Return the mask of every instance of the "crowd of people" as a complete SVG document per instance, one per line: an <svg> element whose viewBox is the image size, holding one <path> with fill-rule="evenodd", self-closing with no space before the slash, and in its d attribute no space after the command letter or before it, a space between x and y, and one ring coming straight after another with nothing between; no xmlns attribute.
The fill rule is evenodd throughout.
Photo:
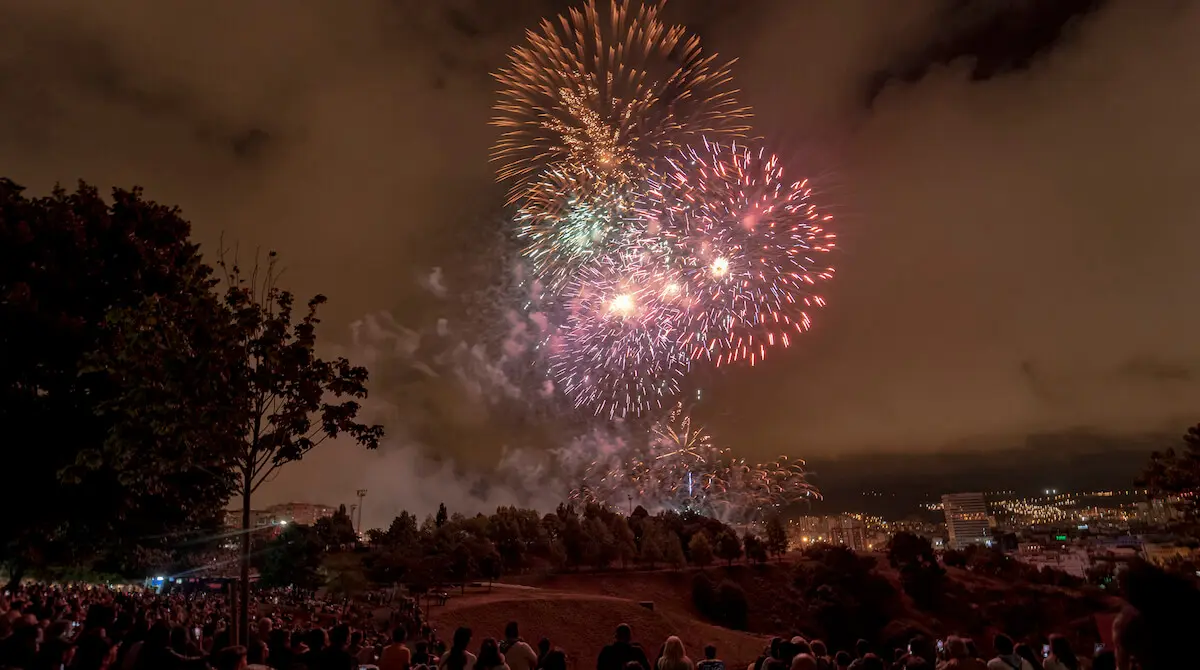
<svg viewBox="0 0 1200 670"><path fill-rule="evenodd" d="M420 611L410 599L375 595L356 605L260 596L251 603L252 624L248 640L232 645L228 604L224 596L202 593L164 595L149 590L120 591L97 586L65 587L31 584L0 597L0 670L410 670L568 670L567 654L544 637L533 647L521 638L517 622L509 623L502 638L483 638L474 647L471 629L458 628L447 646L428 625L420 624ZM1096 649L1088 662L1079 658L1065 637L1054 636L1039 650L999 634L991 641L994 655L985 658L970 638L954 637L939 641L916 635L904 649L876 649L863 639L851 650L833 650L820 640L807 640L800 636L773 639L747 670L1089 670L1117 670L1118 658L1111 650ZM703 658L693 661L679 636L667 637L653 658L635 641L629 625L618 626L613 641L598 652L597 670L727 670L714 645L704 647Z"/></svg>
<svg viewBox="0 0 1200 670"><path fill-rule="evenodd" d="M270 668L274 670L353 670L374 664L397 637L413 645L413 665L427 664L444 645L429 627L421 624L420 611L413 599L369 594L357 603L335 603L292 594L260 593L250 604L250 638L233 645L230 603L224 594L200 592L163 594L150 589L114 589L95 585L70 587L30 584L0 595L0 670L240 670L244 668ZM404 630L415 632L411 640Z"/></svg>
<svg viewBox="0 0 1200 670"><path fill-rule="evenodd" d="M1015 643L1008 635L999 634L993 640L994 655L988 661L979 651L972 639L954 636L936 642L919 635L912 638L906 647L893 649L890 654L875 649L865 640L859 640L852 652L843 650L832 653L821 640L808 641L798 636L789 640L775 639L762 655L748 670L958 670L1110 670L1116 670L1116 656L1111 650L1097 649L1089 665L1076 655L1065 636L1052 635L1040 658L1029 644Z"/></svg>

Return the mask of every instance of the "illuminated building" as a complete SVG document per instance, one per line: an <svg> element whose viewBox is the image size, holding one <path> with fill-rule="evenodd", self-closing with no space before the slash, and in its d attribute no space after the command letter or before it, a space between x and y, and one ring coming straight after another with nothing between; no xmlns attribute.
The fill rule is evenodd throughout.
<svg viewBox="0 0 1200 670"><path fill-rule="evenodd" d="M276 504L266 508L265 513L273 519L290 523L307 525L311 526L319 519L332 516L337 508L324 505L308 503L293 503Z"/></svg>
<svg viewBox="0 0 1200 670"><path fill-rule="evenodd" d="M949 547L955 549L962 549L971 544L986 544L990 539L990 526L987 515L987 505L982 493L959 493L943 495L942 501L948 533Z"/></svg>
<svg viewBox="0 0 1200 670"><path fill-rule="evenodd" d="M844 516L831 521L829 529L830 543L843 545L857 552L867 551L868 547L865 530L865 525L859 520Z"/></svg>

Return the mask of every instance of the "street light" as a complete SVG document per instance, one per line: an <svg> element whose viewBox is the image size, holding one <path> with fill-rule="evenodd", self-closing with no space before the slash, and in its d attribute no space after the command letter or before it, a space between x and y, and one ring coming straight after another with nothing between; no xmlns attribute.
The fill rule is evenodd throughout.
<svg viewBox="0 0 1200 670"><path fill-rule="evenodd" d="M357 523L356 534L361 535L362 502L368 491L364 489L359 489L356 493L359 501L358 508L358 519Z"/></svg>

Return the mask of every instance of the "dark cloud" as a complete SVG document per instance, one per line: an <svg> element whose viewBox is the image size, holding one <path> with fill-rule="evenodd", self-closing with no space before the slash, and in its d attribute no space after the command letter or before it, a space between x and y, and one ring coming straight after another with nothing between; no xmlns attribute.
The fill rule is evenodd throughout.
<svg viewBox="0 0 1200 670"><path fill-rule="evenodd" d="M933 17L932 30L925 43L903 54L873 77L869 89L871 99L893 81L916 82L936 67L966 60L970 65L970 75L973 80L982 81L1031 67L1037 57L1048 53L1060 46L1067 29L1105 4L1104 0L1061 0L1049 3L1036 0L1022 0L1006 2L979 2L971 0L956 0L945 4Z"/></svg>
<svg viewBox="0 0 1200 670"><path fill-rule="evenodd" d="M700 409L720 438L749 456L932 451L973 439L994 447L1082 427L1106 435L1180 428L1200 405L1198 319L1189 307L1199 290L1196 176L1200 8L1179 2L945 2L944 1L669 2L670 15L694 24L707 44L738 60L735 71L757 127L795 171L812 175L838 217L839 273L812 334L760 367L699 376L706 391ZM390 348L375 400L394 406L393 444L411 443L456 460L426 463L414 449L367 455L332 450L283 474L267 495L345 500L367 479L376 490L399 484L395 472L420 472L410 500L428 502L448 490L437 478L500 455L524 463L542 442L557 440L560 408L542 409L543 380L505 344L527 350L516 280L504 268L511 251L500 234L502 193L488 162L493 72L524 30L568 2L270 0L252 3L118 1L103 3L0 0L0 171L40 192L82 177L103 186L142 184L153 198L182 206L210 251L222 233L245 249L277 248L296 291L330 295L326 335L343 349L357 346L349 324L390 314L386 332L418 332L425 371ZM502 404L470 395L477 373L521 390ZM409 499L392 497L367 508L380 516ZM442 317L454 337L434 348ZM463 496L476 485L464 471Z"/></svg>

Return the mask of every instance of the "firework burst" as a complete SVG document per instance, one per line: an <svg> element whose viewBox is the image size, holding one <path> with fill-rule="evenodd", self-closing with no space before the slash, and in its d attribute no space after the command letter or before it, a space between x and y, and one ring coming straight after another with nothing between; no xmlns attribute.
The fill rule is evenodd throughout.
<svg viewBox="0 0 1200 670"><path fill-rule="evenodd" d="M622 417L662 406L664 401L678 392L678 384L689 363L675 346L676 335L671 326L678 318L675 307L660 298L666 287L674 284L668 275L651 266L642 265L631 255L622 255L616 264L586 267L570 284L567 321L552 343L549 355L551 374L577 407L588 406L597 414Z"/></svg>
<svg viewBox="0 0 1200 670"><path fill-rule="evenodd" d="M804 461L783 457L772 463L754 464L731 456L729 450L718 448L704 429L695 427L691 418L679 402L665 419L653 424L646 441L629 443L623 453L590 463L579 476L580 485L569 494L575 500L615 506L631 501L648 508L686 510L710 514L730 522L747 522L760 520L781 507L803 500L820 499L820 492L808 481Z"/></svg>
<svg viewBox="0 0 1200 670"><path fill-rule="evenodd" d="M635 179L656 159L700 134L736 137L747 131L748 110L736 103L729 63L718 63L715 55L703 55L698 39L680 26L667 26L660 18L662 3L643 4L634 0L611 2L605 13L591 0L585 6L541 23L540 31L527 31L527 43L511 51L508 66L493 75L501 87L493 124L504 131L492 151L500 181L510 181L509 203L519 201L546 169L593 175L612 185L624 186Z"/></svg>
<svg viewBox="0 0 1200 670"><path fill-rule="evenodd" d="M604 262L615 250L627 245L636 222L632 191L603 183L598 180L560 170L554 170L545 174L528 192L514 218L517 236L524 242L522 253L529 259L534 273L550 292L561 292L583 267L590 263Z"/></svg>
<svg viewBox="0 0 1200 670"><path fill-rule="evenodd" d="M677 250L679 261L681 320L679 345L693 359L705 358L721 365L745 359L753 365L765 357L770 346L789 346L792 338L811 327L810 312L825 302L815 291L818 284L832 278L833 270L816 259L833 248L836 237L823 226L831 217L816 210L808 180L786 182L778 157L733 144L723 145L706 141L700 148L684 150L673 156L643 196L639 214L656 224L660 236Z"/></svg>
<svg viewBox="0 0 1200 670"><path fill-rule="evenodd" d="M592 462L581 476L581 485L570 494L573 499L614 505L627 498L635 498L644 506L655 507L700 509L712 493L722 490L722 483L716 470L721 468L726 453L713 445L709 436L703 429L693 425L691 417L685 412L682 403L677 403L665 418L652 424L646 441L633 444L616 459Z"/></svg>
<svg viewBox="0 0 1200 670"><path fill-rule="evenodd" d="M726 453L713 445L710 435L701 427L695 426L680 401L665 418L652 426L647 458L666 497L690 508L699 508L709 496L723 487L719 476Z"/></svg>

